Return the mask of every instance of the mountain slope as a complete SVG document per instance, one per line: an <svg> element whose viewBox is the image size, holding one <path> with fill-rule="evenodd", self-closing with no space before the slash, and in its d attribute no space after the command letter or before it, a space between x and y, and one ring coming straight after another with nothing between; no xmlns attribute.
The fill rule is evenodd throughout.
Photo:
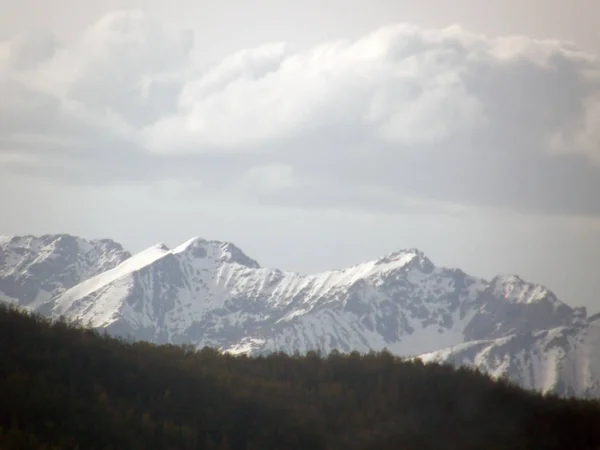
<svg viewBox="0 0 600 450"><path fill-rule="evenodd" d="M42 308L44 304L65 290L89 278L117 266L131 256L120 244L108 239L90 241L67 235L47 235L39 237L30 236L14 237L0 236L0 300L35 309Z"/></svg>
<svg viewBox="0 0 600 450"><path fill-rule="evenodd" d="M517 357L517 352L529 348L521 336L541 336L555 329L585 330L591 327L584 308L572 308L561 302L548 289L513 276L499 276L490 281L470 276L459 270L438 268L418 249L410 249L392 253L382 258L345 269L307 275L262 268L233 244L194 238L171 250L162 243L132 256L110 241L82 241L75 238L41 238L37 241L29 237L0 242L2 249L11 241L12 252L0 249L0 255L11 254L12 266L0 269L18 279L33 280L44 286L42 300L32 301L26 295L20 305L53 317L65 316L115 334L158 343L192 344L199 347L210 346L233 353L304 352L309 350L359 352L385 349L402 356L425 354L425 358L440 360L448 353L435 351L452 346L452 359L497 371L494 352L481 353L485 345L501 348L505 358ZM540 377L534 377L530 387L585 394L594 391L594 380L600 379L600 370L590 368L590 380L581 383L572 381L556 364L543 366L565 382L549 384ZM29 262L38 254L42 261L55 261L47 257L64 239L79 243L71 246L70 264L62 263L46 268L47 278L37 277ZM515 363L510 375L527 385L526 365ZM20 252L22 260L15 259L14 242L29 243L29 250ZM62 285L58 282L62 268L78 275ZM578 364L584 364L583 353L573 350ZM568 341L564 351L569 354L576 341ZM11 299L21 298L13 288ZM97 265L82 264L95 258ZM539 347L539 351L548 352L547 345ZM480 359L466 357L475 354L481 354Z"/></svg>
<svg viewBox="0 0 600 450"><path fill-rule="evenodd" d="M600 397L600 318L581 325L572 327L562 327L521 334L517 334L493 340L468 342L457 346L418 356L422 361L428 363L432 362L474 366L495 377L508 377L524 387L545 392L558 392L564 395L591 397Z"/></svg>
<svg viewBox="0 0 600 450"><path fill-rule="evenodd" d="M324 350L363 351L386 348L398 354L418 354L473 339L503 336L508 332L537 330L545 327L572 324L574 311L557 301L553 295L541 288L533 288L515 277L497 278L491 284L459 272L436 268L420 251L412 250L397 252L379 260L340 270L305 276L262 268L230 244L194 239L172 250L163 245L153 247L131 258L115 268L77 285L57 297L52 313L78 319L113 332L161 342L190 343L199 346L209 345L236 352ZM513 300L506 302L505 291L522 291Z"/></svg>

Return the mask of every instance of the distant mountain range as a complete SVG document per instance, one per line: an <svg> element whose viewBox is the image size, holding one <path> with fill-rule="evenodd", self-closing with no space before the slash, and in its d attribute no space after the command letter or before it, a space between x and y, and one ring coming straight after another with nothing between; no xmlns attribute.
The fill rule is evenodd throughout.
<svg viewBox="0 0 600 450"><path fill-rule="evenodd" d="M171 250L161 243L133 256L114 240L88 240L68 235L0 237L0 299L49 317L65 317L114 334L153 342L210 346L232 353L262 354L274 351L303 352L311 350L352 352L388 349L392 354L432 361L474 365L496 376L508 376L526 388L567 395L600 397L600 316L588 317L585 308L573 308L559 301L550 290L515 276L499 276L489 281L468 275L457 269L438 268L418 249L403 250L349 268L308 275L263 268L233 244L194 238Z"/></svg>

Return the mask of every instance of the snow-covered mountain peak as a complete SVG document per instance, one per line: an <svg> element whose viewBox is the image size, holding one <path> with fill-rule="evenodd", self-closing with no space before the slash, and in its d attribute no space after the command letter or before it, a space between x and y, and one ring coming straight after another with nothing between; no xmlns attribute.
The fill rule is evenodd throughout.
<svg viewBox="0 0 600 450"><path fill-rule="evenodd" d="M195 236L189 239L173 249L173 253L183 253L188 251L192 251L196 248L204 248L208 243L208 241L200 237Z"/></svg>
<svg viewBox="0 0 600 450"><path fill-rule="evenodd" d="M88 255L89 259L95 256L100 259L92 262L103 267L106 260L122 261L132 255L124 249L122 245L110 239L99 239L89 240L67 234L49 234L40 236L27 235L23 236L5 236L0 239L0 251L7 255L11 254L25 264L29 256L38 262L45 258L55 259L61 257L74 259L79 255Z"/></svg>
<svg viewBox="0 0 600 450"><path fill-rule="evenodd" d="M34 308L39 307L56 295L91 277L111 269L131 257L130 253L124 250L121 245L109 239L88 240L66 234L6 237L0 240L0 299Z"/></svg>
<svg viewBox="0 0 600 450"><path fill-rule="evenodd" d="M367 282L379 284L390 278L403 277L412 273L417 278L433 272L435 268L431 262L418 250L410 249L397 251L378 259L358 264L348 268L334 270L308 276L307 279L314 279L318 280L325 279L339 286L355 286L363 285Z"/></svg>
<svg viewBox="0 0 600 450"><path fill-rule="evenodd" d="M495 296L499 298L503 298L507 303L514 303L529 304L541 302L546 302L556 309L567 306L557 298L555 294L542 285L536 284L526 280L517 275L504 275L493 278L490 284L490 288Z"/></svg>
<svg viewBox="0 0 600 450"><path fill-rule="evenodd" d="M234 263L250 268L256 269L261 268L257 261L254 260L249 257L239 248L231 243L227 242L225 243L221 243L221 247L224 256L227 262Z"/></svg>
<svg viewBox="0 0 600 450"><path fill-rule="evenodd" d="M167 251L171 251L171 250L166 244L161 242L162 243L158 243L151 247L152 248L154 248L158 250Z"/></svg>
<svg viewBox="0 0 600 450"><path fill-rule="evenodd" d="M398 268L415 269L425 273L430 273L436 268L432 262L421 250L414 248L409 249L405 249L390 253L374 262L377 265L390 266L394 266Z"/></svg>
<svg viewBox="0 0 600 450"><path fill-rule="evenodd" d="M229 242L224 242L212 240L210 241L199 237L195 237L183 243L173 250L173 254L186 254L197 259L209 258L216 262L236 264L255 269L260 268L260 265L254 260L248 257L243 251L233 244Z"/></svg>
<svg viewBox="0 0 600 450"><path fill-rule="evenodd" d="M0 270L5 269L22 270L23 266L28 267L32 264L38 265L44 260L61 260L66 264L73 264L82 258L92 266L96 267L98 271L104 270L107 265L115 265L132 256L120 244L110 239L88 240L66 234L50 234L37 237L30 235L23 236L3 237L0 241Z"/></svg>

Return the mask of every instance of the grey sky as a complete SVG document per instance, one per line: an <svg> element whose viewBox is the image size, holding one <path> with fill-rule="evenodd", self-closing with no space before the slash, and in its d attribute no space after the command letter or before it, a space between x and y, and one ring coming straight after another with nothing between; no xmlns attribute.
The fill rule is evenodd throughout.
<svg viewBox="0 0 600 450"><path fill-rule="evenodd" d="M439 265L457 266L480 276L514 272L549 286L566 302L600 310L600 121L600 10L598 1L504 1L499 5L478 1L366 2L351 6L346 2L240 2L78 1L46 2L29 0L1 5L0 24L0 174L0 234L68 232L89 237L113 237L135 251L163 240L171 246L194 235L233 241L264 265L305 272L354 264L403 247L420 247Z"/></svg>

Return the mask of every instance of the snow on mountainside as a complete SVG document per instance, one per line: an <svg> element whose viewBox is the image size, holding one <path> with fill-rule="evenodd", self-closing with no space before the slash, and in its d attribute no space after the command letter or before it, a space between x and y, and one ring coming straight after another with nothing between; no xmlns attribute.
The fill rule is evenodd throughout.
<svg viewBox="0 0 600 450"><path fill-rule="evenodd" d="M507 376L525 388L546 392L556 392L567 396L600 397L600 319L585 324L569 327L560 327L521 334L516 334L493 340L467 342L457 346L418 356L424 362L435 362L475 366L495 377Z"/></svg>
<svg viewBox="0 0 600 450"><path fill-rule="evenodd" d="M43 308L44 304L65 290L93 276L104 272L116 266L131 256L121 245L111 240L86 240L67 235L47 235L39 237L30 236L14 237L0 236L0 300L18 304L33 309Z"/></svg>
<svg viewBox="0 0 600 450"><path fill-rule="evenodd" d="M0 298L53 317L64 316L116 334L161 343L208 345L233 353L294 352L314 349L364 352L386 348L399 355L420 355L429 360L448 360L477 365L493 373L500 373L507 364L509 374L526 386L585 394L594 391L600 371L592 362L600 344L583 308L574 309L562 303L547 289L513 276L501 276L489 281L467 275L460 270L439 268L417 249L399 251L382 258L345 269L307 275L263 268L232 244L195 238L173 249L160 244L132 256L112 241L88 241L68 236L0 238ZM587 344L567 339L562 352L574 361L559 358L551 344L560 330L577 330ZM586 367L589 375L574 377L554 360L563 361L566 366Z"/></svg>

